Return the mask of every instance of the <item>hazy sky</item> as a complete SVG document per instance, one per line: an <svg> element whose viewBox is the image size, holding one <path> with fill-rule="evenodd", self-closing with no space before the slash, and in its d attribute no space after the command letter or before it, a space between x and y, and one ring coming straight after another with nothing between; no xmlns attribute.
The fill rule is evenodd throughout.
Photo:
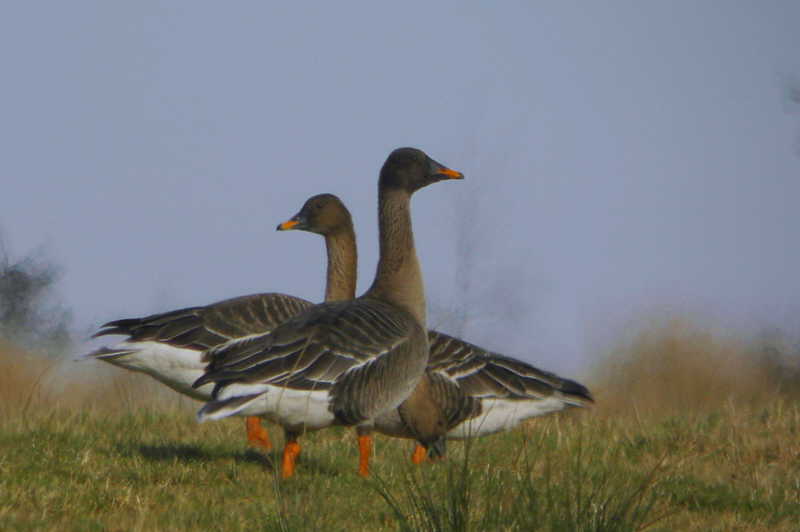
<svg viewBox="0 0 800 532"><path fill-rule="evenodd" d="M799 305L800 112L786 103L786 80L800 77L800 1L435 2L349 2L309 3L178 1L17 2L6 5L0 25L0 146L0 228L17 257L42 244L64 269L59 294L74 311L76 329L84 333L103 322L260 291L282 291L318 301L322 295L324 252L315 235L274 232L274 226L296 212L308 195L335 192L351 207L359 234L362 290L370 283L376 262L376 178L390 149L411 144L467 175L466 181L435 185L414 196L413 217L434 325L448 327L474 341L558 371L578 372L608 343L654 312L691 312L721 326L743 330L775 325L796 333Z"/></svg>

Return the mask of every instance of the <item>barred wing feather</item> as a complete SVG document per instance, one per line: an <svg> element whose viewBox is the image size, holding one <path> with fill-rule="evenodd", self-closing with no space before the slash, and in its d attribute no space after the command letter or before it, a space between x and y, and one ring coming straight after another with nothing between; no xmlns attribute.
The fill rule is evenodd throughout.
<svg viewBox="0 0 800 532"><path fill-rule="evenodd" d="M324 303L286 322L268 334L220 346L209 353L210 362L207 372L197 383L215 382L222 386L229 382L262 383L303 390L329 390L336 385L342 388L356 389L365 374L378 375L385 371L383 359L399 359L412 329L417 326L411 316L378 300L363 298L355 301ZM344 393L340 391L332 394L334 401Z"/></svg>
<svg viewBox="0 0 800 532"><path fill-rule="evenodd" d="M430 351L430 368L447 375L456 382L466 395L481 398L533 399L543 399L556 394L562 395L568 404L583 405L593 402L590 392L581 384L535 367L516 359L492 352L464 341L436 331L429 331Z"/></svg>
<svg viewBox="0 0 800 532"><path fill-rule="evenodd" d="M207 306L191 307L139 318L116 320L105 324L93 337L109 335L128 335L131 342L154 341L181 348L200 350L206 350L232 340L260 334L273 329L278 325L291 317L312 306L312 303L300 298L278 293L262 293L224 300Z"/></svg>

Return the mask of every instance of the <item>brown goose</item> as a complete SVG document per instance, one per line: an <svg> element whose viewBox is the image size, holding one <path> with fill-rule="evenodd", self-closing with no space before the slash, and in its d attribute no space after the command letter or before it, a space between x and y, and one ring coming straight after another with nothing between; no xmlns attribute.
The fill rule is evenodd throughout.
<svg viewBox="0 0 800 532"><path fill-rule="evenodd" d="M428 369L429 373L443 376L442 383L435 392L437 404L449 405L443 408L448 422L447 439L462 439L490 434L511 429L526 419L551 413L571 407L586 407L594 402L591 394L585 386L577 382L540 369L514 358L490 351L478 346L440 332L431 330L429 336L431 354ZM459 393L476 401L479 406L469 410L454 405L465 404L447 396L453 393L452 383L458 386Z"/></svg>
<svg viewBox="0 0 800 532"><path fill-rule="evenodd" d="M527 418L543 415L573 406L585 406L593 402L591 395L585 387L578 383L541 370L517 359L502 355L434 330L428 332L430 357L426 374L411 396L396 410L377 417L375 427L380 432L394 437L414 438L414 431L408 427L419 417L427 418L429 424L441 426L448 439L458 439L489 434L512 428ZM357 275L357 248L351 215L339 198L330 194L322 194L309 199L298 214L278 228L302 230L323 235L329 243L331 234L340 235L336 242L342 246L337 250L328 247L328 257L350 267L335 272L337 276ZM424 441L415 450L411 458L417 463L426 457L426 448L434 457L444 454L444 440ZM327 283L355 288L355 280L336 279L329 277Z"/></svg>
<svg viewBox="0 0 800 532"><path fill-rule="evenodd" d="M107 323L93 337L108 335L127 335L127 339L111 348L103 347L86 355L126 369L147 374L179 392L195 399L206 401L211 399L212 383L193 389L192 384L203 375L207 362L203 355L209 349L236 339L248 338L268 332L297 314L312 307L312 303L303 299L281 293L262 293L229 299L204 306L191 307L144 317L118 320ZM347 231L348 220L338 220L339 209L329 209L328 217L322 216L321 221L338 229L324 233L328 255L325 301L352 300L355 291L356 273L355 257L348 256L340 251L349 248L354 237L352 226ZM272 446L268 434L258 417L247 417L246 422L248 439L251 444L268 449ZM287 230L292 224L285 224Z"/></svg>
<svg viewBox="0 0 800 532"><path fill-rule="evenodd" d="M364 295L354 300L316 305L261 337L231 343L211 350L207 373L196 382L196 387L211 382L216 383L213 399L198 412L199 420L217 419L233 415L262 415L278 423L293 435L335 424L357 426L360 452L359 473L367 476L375 420L385 412L396 409L411 393L424 373L428 360L424 290L411 227L410 198L415 191L440 180L463 178L462 174L444 167L416 148L400 148L391 153L381 169L379 183L379 215L380 257L374 282ZM294 438L288 438L284 449L283 476L287 477L293 474L299 446ZM431 435L419 431L413 436L425 442ZM416 431L426 430L425 426L415 426Z"/></svg>

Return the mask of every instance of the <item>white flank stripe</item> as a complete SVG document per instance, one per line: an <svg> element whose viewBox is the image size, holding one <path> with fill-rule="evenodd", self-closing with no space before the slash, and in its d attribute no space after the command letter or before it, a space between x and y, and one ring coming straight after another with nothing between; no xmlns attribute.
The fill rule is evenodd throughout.
<svg viewBox="0 0 800 532"><path fill-rule="evenodd" d="M116 357L107 359L99 358L105 362L133 371L147 374L180 393L199 400L206 401L210 400L214 384L208 384L196 389L192 388L192 384L204 373L205 364L202 360L203 351L184 348L178 348L163 343L152 341L135 342L125 341L116 345L111 349L121 351L130 351L130 353Z"/></svg>
<svg viewBox="0 0 800 532"><path fill-rule="evenodd" d="M511 429L526 419L562 410L566 407L566 403L560 398L556 397L549 397L544 399L532 400L482 399L483 413L479 416L466 421L449 431L447 435L447 439L461 439L486 435Z"/></svg>
<svg viewBox="0 0 800 532"><path fill-rule="evenodd" d="M219 400L245 396L262 393L257 400L250 402L243 408L230 415L243 416L261 416L281 425L286 429L299 432L319 429L327 427L335 420L329 409L329 395L327 391L319 391L297 390L264 384L233 383L222 388L219 392Z"/></svg>

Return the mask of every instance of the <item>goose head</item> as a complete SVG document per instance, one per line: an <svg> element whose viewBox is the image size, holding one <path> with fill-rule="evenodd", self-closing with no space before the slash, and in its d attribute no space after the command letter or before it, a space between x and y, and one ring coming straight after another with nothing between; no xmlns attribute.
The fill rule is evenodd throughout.
<svg viewBox="0 0 800 532"><path fill-rule="evenodd" d="M307 200L298 213L288 220L278 225L276 230L302 230L326 236L346 227L352 227L352 220L349 211L337 196L325 193L313 196Z"/></svg>
<svg viewBox="0 0 800 532"><path fill-rule="evenodd" d="M463 173L448 168L434 160L422 151L414 148L398 148L391 153L382 167L380 175L380 187L387 189L400 189L410 194L426 186L436 182L451 179L463 179Z"/></svg>

